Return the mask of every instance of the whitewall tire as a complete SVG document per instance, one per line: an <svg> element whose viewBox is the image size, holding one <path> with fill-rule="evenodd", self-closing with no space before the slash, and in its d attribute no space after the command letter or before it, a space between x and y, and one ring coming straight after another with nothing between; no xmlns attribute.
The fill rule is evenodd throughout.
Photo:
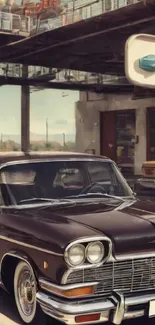
<svg viewBox="0 0 155 325"><path fill-rule="evenodd" d="M30 325L37 324L37 325L41 324L40 321L44 324L42 317L40 319L40 313L43 317L43 313L37 303L36 297L37 289L37 285L34 273L32 269L26 262L22 261L20 261L15 270L14 279L14 295L17 309L20 316L24 324L32 324Z"/></svg>

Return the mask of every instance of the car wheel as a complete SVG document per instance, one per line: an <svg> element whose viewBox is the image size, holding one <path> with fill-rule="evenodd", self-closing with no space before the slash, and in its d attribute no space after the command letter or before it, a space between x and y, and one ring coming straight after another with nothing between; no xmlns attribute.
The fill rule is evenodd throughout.
<svg viewBox="0 0 155 325"><path fill-rule="evenodd" d="M27 263L22 261L17 266L15 270L14 279L14 292L15 300L18 312L24 324L31 324L31 325L35 324L39 325L40 324L44 325L46 323L44 315L40 307L37 303L36 297L37 287L35 276L32 269L31 268Z"/></svg>

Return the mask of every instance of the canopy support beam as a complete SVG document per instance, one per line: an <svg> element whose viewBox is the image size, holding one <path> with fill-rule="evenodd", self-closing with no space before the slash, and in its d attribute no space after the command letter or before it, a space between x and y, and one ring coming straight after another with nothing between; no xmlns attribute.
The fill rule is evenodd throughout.
<svg viewBox="0 0 155 325"><path fill-rule="evenodd" d="M26 153L27 152L29 151L30 137L30 90L28 85L22 85L21 88L21 150ZM28 68L27 66L23 66L22 73L23 77L26 78L28 77Z"/></svg>

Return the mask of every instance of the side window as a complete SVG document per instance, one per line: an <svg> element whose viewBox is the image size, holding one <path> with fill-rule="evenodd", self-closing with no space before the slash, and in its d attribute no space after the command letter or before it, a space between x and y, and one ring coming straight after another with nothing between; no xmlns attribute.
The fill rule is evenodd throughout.
<svg viewBox="0 0 155 325"><path fill-rule="evenodd" d="M112 170L110 164L106 163L90 162L88 165L88 172L92 183L97 182L105 184L111 184L112 182Z"/></svg>
<svg viewBox="0 0 155 325"><path fill-rule="evenodd" d="M84 186L84 181L83 176L80 169L74 168L68 168L64 169L59 169L56 175L53 183L53 187L56 187L61 186L65 188L83 188Z"/></svg>

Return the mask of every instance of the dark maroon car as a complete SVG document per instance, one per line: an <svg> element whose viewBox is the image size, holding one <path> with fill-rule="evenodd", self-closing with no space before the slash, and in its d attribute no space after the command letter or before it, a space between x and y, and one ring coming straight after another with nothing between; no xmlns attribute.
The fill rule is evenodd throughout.
<svg viewBox="0 0 155 325"><path fill-rule="evenodd" d="M142 316L155 317L155 203L138 201L114 162L107 158L84 154L68 153L50 153L43 156L29 155L27 159L19 156L17 161L1 162L0 171L0 198L1 202L0 225L0 277L2 287L14 295L17 309L22 320L25 324L38 324L41 318L44 323L46 314L66 324L102 323L109 321L114 324L121 324L124 319L134 318Z"/></svg>

